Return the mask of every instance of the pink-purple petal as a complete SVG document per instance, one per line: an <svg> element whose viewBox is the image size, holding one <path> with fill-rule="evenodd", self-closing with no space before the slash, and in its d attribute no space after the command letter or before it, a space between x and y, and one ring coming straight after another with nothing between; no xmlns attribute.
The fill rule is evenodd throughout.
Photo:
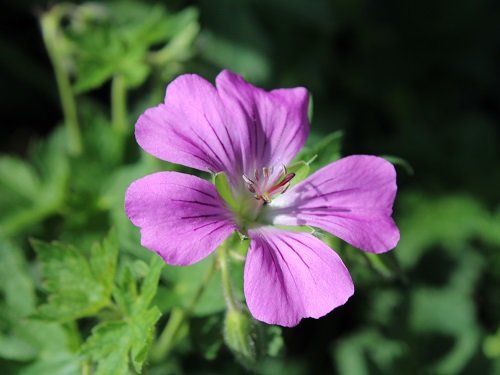
<svg viewBox="0 0 500 375"><path fill-rule="evenodd" d="M291 189L271 203L271 208L269 215L273 223L287 225L308 225L320 228L337 236L354 246L370 252L381 253L394 248L399 240L399 231L391 217L393 204L397 190L395 170L391 163L379 157L363 155L356 155L341 159L324 167Z"/></svg>
<svg viewBox="0 0 500 375"><path fill-rule="evenodd" d="M186 265L194 263L206 257L213 251L235 230L236 226L229 211L211 183L197 177L175 172L158 172L144 177L132 183L127 190L125 198L125 210L132 223L141 228L141 244L145 247L158 253L168 264L177 265Z"/></svg>
<svg viewBox="0 0 500 375"><path fill-rule="evenodd" d="M303 88L280 89L267 92L248 83L241 77L228 71L223 71L216 77L217 87L195 74L184 74L168 85L164 103L145 111L137 121L135 133L139 145L147 152L161 159L205 171L226 172L234 186L239 186L242 173L251 174L257 169L274 166L278 168L289 163L305 143L309 129L307 114L308 110L308 92Z"/></svg>
<svg viewBox="0 0 500 375"><path fill-rule="evenodd" d="M243 168L245 173L252 174L254 170L269 166L280 167L288 164L303 146L309 133L308 112L308 93L306 89L302 88L279 89L268 92L250 84L241 77L229 71L223 71L217 76L216 83L219 94L226 108L231 110L234 122L246 125L240 128L241 136L241 148L245 151L242 155L243 161Z"/></svg>
<svg viewBox="0 0 500 375"><path fill-rule="evenodd" d="M298 324L301 319L307 317L320 318L335 308L344 304L354 291L354 287L348 271L338 255L320 240L307 233L288 232L269 227L249 230L251 243L246 262L244 276L244 291L248 307L252 315L257 319L267 323L290 327Z"/></svg>
<svg viewBox="0 0 500 375"><path fill-rule="evenodd" d="M209 82L197 75L190 74L180 76L168 85L164 103L145 111L137 121L135 133L139 145L147 152L161 159L205 171L212 171L216 172L225 171L235 176L241 176L241 152L238 130L239 124L235 124L231 117L231 109L224 106L214 86Z"/></svg>

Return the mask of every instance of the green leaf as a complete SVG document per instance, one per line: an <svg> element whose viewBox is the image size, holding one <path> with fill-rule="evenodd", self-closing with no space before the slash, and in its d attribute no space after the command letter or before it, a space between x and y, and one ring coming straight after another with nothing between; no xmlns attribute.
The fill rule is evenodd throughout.
<svg viewBox="0 0 500 375"><path fill-rule="evenodd" d="M36 199L36 196L40 190L41 184L39 177L33 167L23 160L7 156L0 157L0 190L2 193L3 198L11 199L15 196L29 200Z"/></svg>
<svg viewBox="0 0 500 375"><path fill-rule="evenodd" d="M454 338L455 343L438 362L434 365L436 373L445 374L458 374L478 349L480 331L475 316L475 308L468 294L462 293L459 289L451 288L438 290L434 289L420 288L413 292L410 320L410 324L415 332L437 332L446 334Z"/></svg>
<svg viewBox="0 0 500 375"><path fill-rule="evenodd" d="M81 352L83 356L96 363L95 375L124 375L129 373L129 365L133 366L135 372L141 373L143 364L146 358L154 333L154 326L161 314L156 306L150 307L151 302L155 295L161 271L164 264L163 260L155 255L152 259L148 272L140 288L141 293L137 294L137 287L133 286L134 281L131 269L127 268L114 294L123 315L123 319L119 320L103 322L99 324L92 330L92 334L82 347Z"/></svg>
<svg viewBox="0 0 500 375"><path fill-rule="evenodd" d="M0 319L6 326L0 325L0 357L15 360L21 360L32 359L36 356L37 351L33 344L17 331L16 325L35 309L35 288L33 282L28 273L26 261L21 250L13 245L4 240L0 240L0 297Z"/></svg>
<svg viewBox="0 0 500 375"><path fill-rule="evenodd" d="M238 205L235 200L228 180L226 175L224 172L220 172L215 174L213 178L215 187L221 198L225 201L229 208L235 211L238 209Z"/></svg>
<svg viewBox="0 0 500 375"><path fill-rule="evenodd" d="M19 375L80 375L82 372L79 358L74 354L66 353L55 353L54 355L48 356L22 369L19 373Z"/></svg>
<svg viewBox="0 0 500 375"><path fill-rule="evenodd" d="M194 8L187 8L176 14L172 19L170 23L171 26L169 34L171 38L165 46L159 50L154 52L150 52L148 59L151 63L163 66L169 70L168 66L175 62L181 62L191 57L194 51L193 43L198 33L200 28L197 20L198 16L198 11Z"/></svg>
<svg viewBox="0 0 500 375"><path fill-rule="evenodd" d="M66 29L66 35L72 46L72 51L76 64L77 79L74 87L77 92L84 92L99 87L115 75L123 75L128 89L138 86L144 82L150 73L152 64L163 66L182 61L191 56L192 43L198 31L197 13L192 7L176 14L171 14L162 6L151 6L138 2L115 2L102 6L91 6L84 4L76 8L70 21L70 25ZM158 51L149 53L152 46L165 45Z"/></svg>
<svg viewBox="0 0 500 375"><path fill-rule="evenodd" d="M7 309L13 313L17 318L26 316L31 313L34 309L36 301L35 296L35 287L33 281L28 272L28 265L21 249L4 240L0 239L0 289Z"/></svg>
<svg viewBox="0 0 500 375"><path fill-rule="evenodd" d="M411 213L411 215L402 216L398 222L401 233L404 233L398 245L396 255L404 268L409 268L415 264L424 253L436 245L446 245L446 248L453 252L469 239L479 235L485 238L490 238L498 233L498 226L494 222L494 218L482 205L479 201L472 197L465 195L449 195L442 197L425 196L414 193L408 193L398 198L401 212Z"/></svg>
<svg viewBox="0 0 500 375"><path fill-rule="evenodd" d="M33 163L9 157L0 158L0 234L7 236L15 235L27 228L40 222L45 218L55 213L62 205L65 198L69 172L64 129L58 128L50 137L47 142L42 143L38 150L32 155Z"/></svg>
<svg viewBox="0 0 500 375"><path fill-rule="evenodd" d="M275 357L279 355L283 352L284 348L284 340L282 336L282 331L280 327L276 326L267 326L262 328L264 332L263 336L266 341L266 355L273 357Z"/></svg>
<svg viewBox="0 0 500 375"><path fill-rule="evenodd" d="M64 321L68 321L95 314L102 308L110 303L110 298L112 290L112 284L115 272L117 252L117 241L115 233L111 232L110 236L101 244L95 245L90 252L90 259L81 251L72 246L58 243L49 243L33 240L32 244L42 264L42 273L45 280L45 287L49 295L48 302L39 307L37 316L44 319Z"/></svg>
<svg viewBox="0 0 500 375"><path fill-rule="evenodd" d="M497 334L490 335L486 337L483 343L483 351L485 355L489 358L500 358L500 329L495 333Z"/></svg>
<svg viewBox="0 0 500 375"><path fill-rule="evenodd" d="M55 323L31 320L27 317L34 312L36 303L35 286L28 270L28 266L21 249L0 238L0 358L18 361L35 360L38 356L66 352L70 344L66 333L61 326Z"/></svg>
<svg viewBox="0 0 500 375"><path fill-rule="evenodd" d="M335 362L339 375L349 375L353 374L362 375L367 375L373 373L375 369L377 373L392 373L392 363L403 354L402 347L399 342L388 339L373 329L366 329L360 332L355 333L339 342L339 345L334 352Z"/></svg>
<svg viewBox="0 0 500 375"><path fill-rule="evenodd" d="M116 230L112 229L106 238L100 243L96 243L91 247L90 264L90 268L95 278L100 283L108 296L110 294L113 286L113 280L115 275L118 253L118 240Z"/></svg>

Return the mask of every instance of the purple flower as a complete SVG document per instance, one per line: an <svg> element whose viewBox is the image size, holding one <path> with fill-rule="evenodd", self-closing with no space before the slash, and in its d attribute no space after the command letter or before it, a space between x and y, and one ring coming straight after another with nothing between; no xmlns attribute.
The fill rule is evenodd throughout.
<svg viewBox="0 0 500 375"><path fill-rule="evenodd" d="M289 187L294 175L284 168L304 145L309 129L307 114L309 93L303 88L279 89L268 92L253 86L229 71L223 71L217 77L215 86L197 75L188 74L178 77L167 88L164 103L145 111L136 124L136 138L141 148L160 159L205 171L226 173L237 207L230 207L219 195L213 184L198 177L176 172L159 172L134 181L126 191L125 210L132 223L141 228L141 244L159 254L170 265L188 265L205 258L236 230L246 233L250 240L244 274L244 292L249 310L256 319L272 324L294 326L304 317L319 318L347 301L355 290L349 273L339 256L320 240L309 233L282 230L273 225L307 225L325 230L355 246L372 253L382 253L395 247L399 239L399 232L391 216L397 187L394 167L382 158L363 155L346 157L324 167L296 185Z"/></svg>

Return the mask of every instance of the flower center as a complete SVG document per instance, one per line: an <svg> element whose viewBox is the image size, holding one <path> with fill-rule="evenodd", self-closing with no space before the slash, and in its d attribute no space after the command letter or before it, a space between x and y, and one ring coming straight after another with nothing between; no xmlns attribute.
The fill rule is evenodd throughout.
<svg viewBox="0 0 500 375"><path fill-rule="evenodd" d="M253 194L255 199L263 201L264 204L269 204L276 195L283 194L288 189L290 182L294 177L296 173L288 173L286 168L284 165L276 174L273 167L265 167L261 170L255 169L253 179L244 174L242 177L248 190Z"/></svg>

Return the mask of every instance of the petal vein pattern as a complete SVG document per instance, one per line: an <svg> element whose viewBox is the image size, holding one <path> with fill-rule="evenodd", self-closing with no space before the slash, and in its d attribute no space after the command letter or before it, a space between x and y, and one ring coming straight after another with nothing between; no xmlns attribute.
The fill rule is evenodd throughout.
<svg viewBox="0 0 500 375"><path fill-rule="evenodd" d="M223 71L216 79L217 87L197 75L188 74L180 76L168 86L164 103L156 107L148 109L139 119L136 126L136 138L141 147L149 153L161 159L205 171L226 172L233 186L241 186L241 176L245 173L250 174L257 169L274 165L278 166L285 165L291 160L304 144L308 134L308 121L307 117L308 95L304 88L283 89L267 92L248 83L234 73Z"/></svg>
<svg viewBox="0 0 500 375"><path fill-rule="evenodd" d="M244 286L246 301L250 311L255 318L270 324L278 324L284 326L295 326L304 317L320 318L335 308L344 304L354 291L353 283L348 271L337 254L321 241L310 234L304 233L288 232L269 227L263 227L249 231L251 243L246 262L244 276Z"/></svg>
<svg viewBox="0 0 500 375"><path fill-rule="evenodd" d="M175 172L159 172L142 178L131 184L126 193L125 202L125 210L132 223L141 228L141 244L147 248L156 251L168 264L177 265L186 265L194 263L206 257L220 245L236 228L232 215L218 195L212 184L197 177Z"/></svg>
<svg viewBox="0 0 500 375"><path fill-rule="evenodd" d="M136 139L144 150L161 159L201 170L219 173L213 178L219 192L213 184L198 177L175 172L161 172L141 178L130 185L125 196L125 210L132 223L141 229L141 245L158 253L168 263L174 265L188 265L205 258L235 231L250 239L244 273L244 293L249 310L256 319L271 324L294 326L305 317L319 318L347 301L354 289L350 275L338 255L317 238L308 233L282 230L272 225L302 226L306 225L322 229L363 250L380 253L393 249L399 240L399 231L392 218L392 209L397 189L395 168L379 156L354 155L329 164L294 186L292 181L298 174L297 170L286 168L305 143L309 131L308 114L308 94L304 87L266 91L250 84L234 73L223 71L217 76L215 86L197 75L187 74L179 77L167 86L164 104L148 109L136 123Z"/></svg>
<svg viewBox="0 0 500 375"><path fill-rule="evenodd" d="M298 184L272 202L267 214L270 221L275 224L290 225L307 225L314 226L334 234L352 245L371 252L378 253L387 251L395 247L399 239L399 231L392 218L392 208L397 188L395 171L393 165L379 157L363 155L356 155L341 159L322 168L302 182Z"/></svg>
<svg viewBox="0 0 500 375"><path fill-rule="evenodd" d="M279 167L283 165L287 165L303 146L307 138L309 130L307 114L308 102L309 102L307 90L303 88L279 89L268 92L258 88L246 82L243 78L228 71L223 71L217 76L216 83L218 92L226 108L231 108L234 121L245 126L241 129L242 139L241 148L246 151L242 154L244 172L248 174L267 166Z"/></svg>

